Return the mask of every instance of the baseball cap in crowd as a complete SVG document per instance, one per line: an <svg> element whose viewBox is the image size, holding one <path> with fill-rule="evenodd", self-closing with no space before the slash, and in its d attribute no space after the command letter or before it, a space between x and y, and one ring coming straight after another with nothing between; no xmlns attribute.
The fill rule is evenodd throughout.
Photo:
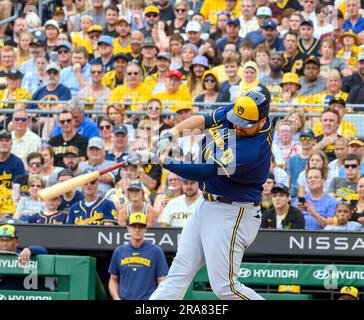
<svg viewBox="0 0 364 320"><path fill-rule="evenodd" d="M88 148L95 147L99 149L104 149L104 144L103 140L99 137L94 137L90 139L88 143Z"/></svg>
<svg viewBox="0 0 364 320"><path fill-rule="evenodd" d="M133 225L138 224L146 226L147 224L147 218L145 214L137 212L133 213L129 216L128 223L129 226Z"/></svg>
<svg viewBox="0 0 364 320"><path fill-rule="evenodd" d="M348 143L348 146L356 144L357 145L364 146L364 142L359 138L357 137L352 138Z"/></svg>
<svg viewBox="0 0 364 320"><path fill-rule="evenodd" d="M302 137L308 137L313 139L314 138L315 138L314 132L310 129L303 129L300 133L299 137L301 138Z"/></svg>
<svg viewBox="0 0 364 320"><path fill-rule="evenodd" d="M73 145L65 147L64 155L66 156L67 155L72 154L78 157L79 155L79 148L75 146L71 146Z"/></svg>
<svg viewBox="0 0 364 320"><path fill-rule="evenodd" d="M229 17L227 21L227 23L228 25L233 24L237 26L240 26L240 22L239 18L237 18L233 19Z"/></svg>
<svg viewBox="0 0 364 320"><path fill-rule="evenodd" d="M194 21L189 21L187 25L185 30L186 32L187 33L192 31L193 32L200 32L201 30L201 26L198 22Z"/></svg>
<svg viewBox="0 0 364 320"><path fill-rule="evenodd" d="M0 133L0 138L4 138L11 139L12 137L11 133L5 130L1 130Z"/></svg>
<svg viewBox="0 0 364 320"><path fill-rule="evenodd" d="M283 74L282 83L281 81L280 85L282 88L283 84L289 83L293 83L297 84L300 89L301 87L301 85L299 81L299 77L298 74L292 72L288 72Z"/></svg>
<svg viewBox="0 0 364 320"><path fill-rule="evenodd" d="M13 69L9 71L6 75L7 78L14 79L21 79L23 76L23 72L22 74L19 70Z"/></svg>
<svg viewBox="0 0 364 320"><path fill-rule="evenodd" d="M58 22L56 20L52 19L51 19L47 21L44 26L46 28L48 26L52 26L59 30L60 27Z"/></svg>
<svg viewBox="0 0 364 320"><path fill-rule="evenodd" d="M149 5L151 6L147 6L144 11L145 16L146 15L152 13L154 13L159 15L160 13L160 12L159 8L153 5Z"/></svg>
<svg viewBox="0 0 364 320"><path fill-rule="evenodd" d="M175 112L177 113L183 110L191 110L193 109L192 105L187 103L188 104L180 104L175 106Z"/></svg>
<svg viewBox="0 0 364 320"><path fill-rule="evenodd" d="M287 186L281 183L276 183L278 184L275 184L271 190L271 193L275 193L282 192L288 194L289 194L289 190Z"/></svg>
<svg viewBox="0 0 364 320"><path fill-rule="evenodd" d="M171 70L166 73L166 77L170 78L171 77L176 77L180 80L182 80L183 75L182 74L180 71L176 70Z"/></svg>
<svg viewBox="0 0 364 320"><path fill-rule="evenodd" d="M47 72L51 70L55 70L59 72L61 71L61 67L57 64L53 62L49 63L46 69L46 73Z"/></svg>
<svg viewBox="0 0 364 320"><path fill-rule="evenodd" d="M261 18L266 17L264 18L272 17L272 9L271 11L270 7L264 6L257 8L256 16L259 18Z"/></svg>
<svg viewBox="0 0 364 320"><path fill-rule="evenodd" d="M208 60L205 56L199 55L195 57L192 62L191 67L195 65L201 65L207 68L209 68Z"/></svg>
<svg viewBox="0 0 364 320"><path fill-rule="evenodd" d="M144 190L144 186L142 182L139 180L135 180L131 181L128 187L128 190Z"/></svg>
<svg viewBox="0 0 364 320"><path fill-rule="evenodd" d="M18 233L15 227L15 226L7 224L0 226L0 237L13 238L17 239L18 237Z"/></svg>
<svg viewBox="0 0 364 320"><path fill-rule="evenodd" d="M345 286L341 288L340 292L340 296L343 295L348 295L354 297L355 299L359 299L358 298L359 293L357 288L352 286Z"/></svg>
<svg viewBox="0 0 364 320"><path fill-rule="evenodd" d="M105 44L111 46L115 45L114 44L113 39L111 36L104 35L100 37L98 41L98 45Z"/></svg>
<svg viewBox="0 0 364 320"><path fill-rule="evenodd" d="M39 30L34 30L30 33L32 33L32 38L30 44L30 45L34 45L35 44L39 46L43 46L45 42L45 36L44 32L43 32Z"/></svg>
<svg viewBox="0 0 364 320"><path fill-rule="evenodd" d="M119 133L123 133L127 135L128 134L128 130L126 126L125 125L121 125L117 124L119 125L115 125L113 128L112 132L115 134Z"/></svg>
<svg viewBox="0 0 364 320"><path fill-rule="evenodd" d="M129 62L130 59L129 58L125 53L121 53L121 52L119 53L114 56L114 61L118 59L123 59L128 62Z"/></svg>
<svg viewBox="0 0 364 320"><path fill-rule="evenodd" d="M62 40L57 42L56 50L57 50L62 47L64 47L68 49L69 50L73 49L72 48L71 44L67 41Z"/></svg>
<svg viewBox="0 0 364 320"><path fill-rule="evenodd" d="M170 63L171 61L171 57L170 53L166 52L159 52L157 56L157 59L164 59L169 61Z"/></svg>
<svg viewBox="0 0 364 320"><path fill-rule="evenodd" d="M205 71L202 77L202 81L203 80L209 75L213 76L216 80L217 83L218 81L218 77L215 71L211 70L206 70L208 71Z"/></svg>
<svg viewBox="0 0 364 320"><path fill-rule="evenodd" d="M158 48L153 38L149 37L145 38L142 44L142 48L149 47L154 47L158 49Z"/></svg>
<svg viewBox="0 0 364 320"><path fill-rule="evenodd" d="M263 93L256 91L250 91L243 94L237 98L232 109L227 113L227 119L232 123L242 128L250 128L257 124L261 120L267 117L269 113L269 109L270 105L269 100Z"/></svg>
<svg viewBox="0 0 364 320"><path fill-rule="evenodd" d="M304 62L304 66L305 66L310 63L314 63L315 64L319 67L320 67L320 63L318 59L314 56L312 55L308 57Z"/></svg>
<svg viewBox="0 0 364 320"><path fill-rule="evenodd" d="M93 32L98 32L103 33L103 27L100 25L93 25L89 27L87 31L88 33Z"/></svg>
<svg viewBox="0 0 364 320"><path fill-rule="evenodd" d="M121 22L125 21L126 23L130 25L131 23L131 22L130 18L124 15L120 16L119 17L117 23L117 25L121 24Z"/></svg>
<svg viewBox="0 0 364 320"><path fill-rule="evenodd" d="M66 176L75 177L75 175L73 171L69 169L64 169L62 170L58 173L57 178L58 179L63 176Z"/></svg>
<svg viewBox="0 0 364 320"><path fill-rule="evenodd" d="M275 30L277 29L277 25L274 21L270 20L266 20L263 25L263 29L273 28L271 29Z"/></svg>
<svg viewBox="0 0 364 320"><path fill-rule="evenodd" d="M344 107L346 107L346 103L344 99L343 101L343 99L338 97L335 97L330 100L328 105L331 106L329 105L335 104L339 104L343 106Z"/></svg>
<svg viewBox="0 0 364 320"><path fill-rule="evenodd" d="M255 70L257 73L258 71L258 65L253 61L247 61L243 66L244 71L247 68L251 68Z"/></svg>
<svg viewBox="0 0 364 320"><path fill-rule="evenodd" d="M313 22L311 19L307 18L305 20L304 18L300 24L300 26L307 25L311 26L312 28L314 27Z"/></svg>

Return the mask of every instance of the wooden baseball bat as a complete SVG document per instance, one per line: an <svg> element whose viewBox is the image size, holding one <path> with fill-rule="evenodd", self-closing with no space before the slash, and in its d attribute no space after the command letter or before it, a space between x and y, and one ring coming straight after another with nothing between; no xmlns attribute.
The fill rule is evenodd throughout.
<svg viewBox="0 0 364 320"><path fill-rule="evenodd" d="M75 189L97 179L102 175L106 173L122 167L126 166L126 162L121 162L114 165L109 166L101 170L90 172L56 184L41 190L38 193L38 197L43 201L56 197Z"/></svg>

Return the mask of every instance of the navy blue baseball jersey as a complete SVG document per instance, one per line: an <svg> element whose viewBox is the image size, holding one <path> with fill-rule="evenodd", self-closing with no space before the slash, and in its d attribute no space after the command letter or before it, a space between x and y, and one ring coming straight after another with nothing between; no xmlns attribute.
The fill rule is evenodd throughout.
<svg viewBox="0 0 364 320"><path fill-rule="evenodd" d="M26 173L22 160L13 154L11 154L9 158L6 160L2 162L0 162L0 184L9 189L11 188L11 185L14 180L17 176L25 175Z"/></svg>
<svg viewBox="0 0 364 320"><path fill-rule="evenodd" d="M217 109L210 115L205 116L205 121L206 135L203 141L202 146L201 163L185 164L178 164L174 162L164 165L165 168L187 179L191 179L199 182L199 186L201 190L212 194L222 196L229 201L244 202L256 202L261 201L262 186L265 182L269 174L271 154L272 131L271 120L267 117L267 121L257 136L237 138L235 134L228 130L233 129L232 125L227 119L227 113L233 108L233 104L226 107L222 107Z"/></svg>
<svg viewBox="0 0 364 320"><path fill-rule="evenodd" d="M134 248L130 243L116 248L112 257L109 268L109 273L119 277L119 295L122 300L147 300L157 287L158 283L157 279L162 276L166 276L168 272L168 265L164 254L161 248L149 242L145 241L140 248Z"/></svg>
<svg viewBox="0 0 364 320"><path fill-rule="evenodd" d="M65 200L63 194L61 197L61 201L62 201L59 207L58 208L59 211L64 211L68 212L71 206L76 203L84 199L84 195L79 191L76 191L76 193L73 199L69 201Z"/></svg>
<svg viewBox="0 0 364 320"><path fill-rule="evenodd" d="M68 216L66 212L60 211L57 212L51 215L46 215L42 212L37 213L30 217L29 222L28 220L29 223L44 224L65 224Z"/></svg>
<svg viewBox="0 0 364 320"><path fill-rule="evenodd" d="M68 216L67 224L88 225L102 225L107 222L112 223L117 223L117 211L115 206L113 202L105 198L98 197L98 198L91 206L87 206L84 199L80 201L71 206Z"/></svg>

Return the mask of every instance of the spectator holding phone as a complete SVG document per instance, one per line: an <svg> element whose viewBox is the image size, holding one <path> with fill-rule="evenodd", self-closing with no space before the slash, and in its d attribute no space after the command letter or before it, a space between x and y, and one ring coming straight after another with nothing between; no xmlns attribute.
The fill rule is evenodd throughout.
<svg viewBox="0 0 364 320"><path fill-rule="evenodd" d="M316 168L311 168L307 170L306 175L309 191L310 192L303 197L300 197L296 206L304 214L305 222L305 230L321 230L329 224L333 224L333 218L335 214L336 204L337 204L336 200L326 193L324 191L324 183L325 179L322 169Z"/></svg>

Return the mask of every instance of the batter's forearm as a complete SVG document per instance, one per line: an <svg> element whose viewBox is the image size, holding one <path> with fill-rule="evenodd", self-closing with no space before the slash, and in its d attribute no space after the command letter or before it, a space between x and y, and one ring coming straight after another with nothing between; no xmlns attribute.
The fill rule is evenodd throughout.
<svg viewBox="0 0 364 320"><path fill-rule="evenodd" d="M171 158L163 158L163 167L186 179L196 181L205 181L217 176L217 167L212 164L194 164L174 163Z"/></svg>
<svg viewBox="0 0 364 320"><path fill-rule="evenodd" d="M192 130L198 129L201 134L205 129L205 117L202 115L195 115L183 121L175 126L171 129L176 135L180 136L185 135L183 136L192 135ZM190 133L187 131L191 129Z"/></svg>

